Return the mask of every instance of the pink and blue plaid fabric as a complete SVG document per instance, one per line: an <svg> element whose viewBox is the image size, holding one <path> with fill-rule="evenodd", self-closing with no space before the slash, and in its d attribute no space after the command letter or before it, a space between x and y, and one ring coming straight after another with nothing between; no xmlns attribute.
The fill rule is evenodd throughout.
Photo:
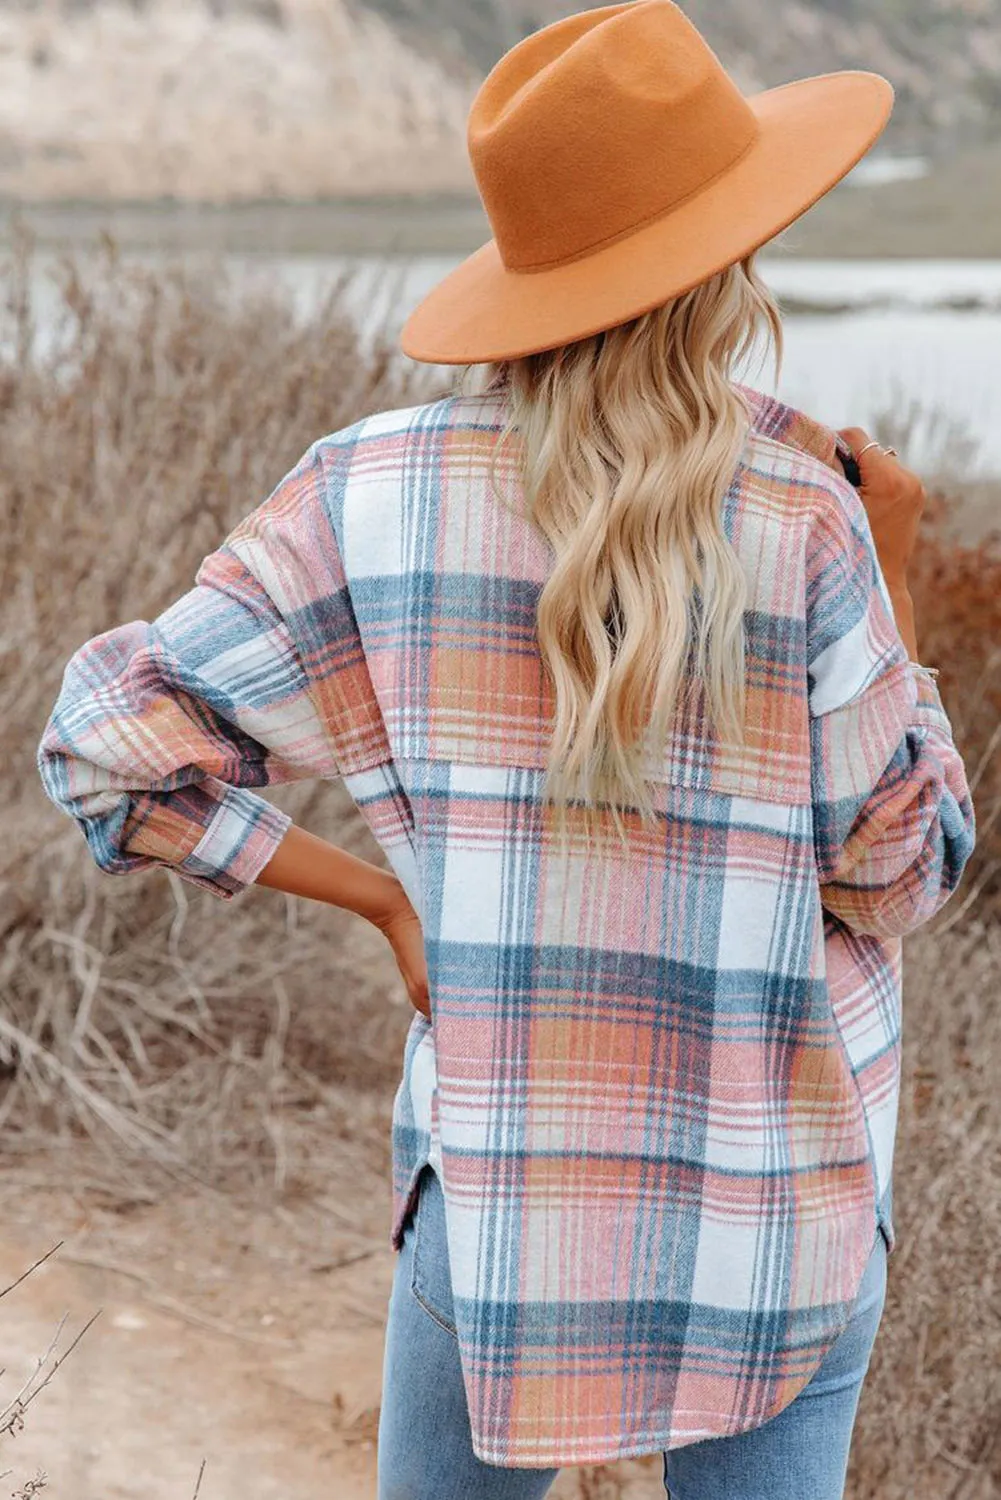
<svg viewBox="0 0 1001 1500"><path fill-rule="evenodd" d="M723 506L723 524L747 571L748 744L735 752L709 734L699 693L647 761L656 788L657 827L633 826L631 844L559 854L540 794L553 703L534 635L534 609L552 559L545 542L517 512L518 478L510 461L498 466L504 505L489 489L488 462L506 416L503 380L487 391L369 417L316 443L279 487L201 565L193 588L151 623L131 621L84 644L71 660L38 753L48 795L78 822L101 869L119 874L161 863L226 899L257 878L290 823L259 791L296 778L342 778L423 919L434 1022L412 1017L393 1114L393 1247L399 1248L421 1166L433 1159L443 1180L457 1334L476 1455L491 1464L538 1467L616 1460L756 1427L794 1399L846 1323L876 1232L895 1244L888 1202L899 1085L902 936L931 918L954 892L976 839L970 789L933 676L906 658L860 499L835 466L833 433L770 398L745 389L752 419L743 456Z"/></svg>

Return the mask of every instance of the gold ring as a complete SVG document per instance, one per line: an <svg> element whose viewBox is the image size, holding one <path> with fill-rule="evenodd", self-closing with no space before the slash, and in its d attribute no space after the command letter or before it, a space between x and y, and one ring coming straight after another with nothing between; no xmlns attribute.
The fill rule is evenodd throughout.
<svg viewBox="0 0 1001 1500"><path fill-rule="evenodd" d="M873 440L868 443L855 455L857 460L862 457L870 448L877 447L882 449L882 445L875 440Z"/></svg>
<svg viewBox="0 0 1001 1500"><path fill-rule="evenodd" d="M885 454L893 456L898 456L896 448L892 447L887 447L883 450Z"/></svg>

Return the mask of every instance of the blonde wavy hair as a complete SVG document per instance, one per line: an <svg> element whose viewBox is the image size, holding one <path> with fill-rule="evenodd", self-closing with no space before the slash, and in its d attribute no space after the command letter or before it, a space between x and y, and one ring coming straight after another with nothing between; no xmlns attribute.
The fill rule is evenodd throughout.
<svg viewBox="0 0 1001 1500"><path fill-rule="evenodd" d="M603 804L610 810L621 840L627 839L623 814L630 809L648 824L656 821L646 758L659 755L686 696L691 651L717 735L739 745L745 740L744 572L722 526L722 503L745 445L750 417L733 375L763 332L779 372L783 345L779 309L757 274L753 254L665 305L607 331L543 353L465 368L457 387L466 394L506 385L510 415L493 454L491 481L498 500L497 464L508 440L516 437L524 512L551 545L555 563L537 601L537 641L555 695L555 719L543 796L555 808L560 835L566 842L568 807L579 803L579 826L589 842Z"/></svg>

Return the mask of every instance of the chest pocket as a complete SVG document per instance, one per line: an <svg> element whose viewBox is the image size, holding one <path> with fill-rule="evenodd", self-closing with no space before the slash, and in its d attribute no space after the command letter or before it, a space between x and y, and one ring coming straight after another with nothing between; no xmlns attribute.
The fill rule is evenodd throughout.
<svg viewBox="0 0 1001 1500"><path fill-rule="evenodd" d="M538 647L535 620L539 586L531 581L465 576L435 579L433 612L412 619L390 669L380 672L384 714L394 754L403 759L544 770L555 716L555 696ZM723 745L712 730L704 685L690 674L686 707L680 711L665 744L647 747L648 774L654 782L786 804L810 800L809 729L805 677L788 665L803 656L803 645L796 638L797 622L746 612L746 743L742 748Z"/></svg>

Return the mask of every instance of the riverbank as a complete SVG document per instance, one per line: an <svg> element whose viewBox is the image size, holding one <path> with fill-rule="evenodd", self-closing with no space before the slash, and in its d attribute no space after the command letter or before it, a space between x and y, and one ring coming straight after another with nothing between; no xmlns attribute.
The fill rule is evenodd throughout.
<svg viewBox="0 0 1001 1500"><path fill-rule="evenodd" d="M9 240L14 223L22 222L44 246L85 245L108 233L124 248L164 251L208 250L231 254L348 255L465 255L489 239L491 229L478 199L464 195L430 194L339 198L312 201L266 200L217 206L168 200L157 202L0 202L0 239ZM782 236L783 251L793 256L848 258L1001 258L1001 150L1001 146L960 157L914 180L840 185Z"/></svg>

